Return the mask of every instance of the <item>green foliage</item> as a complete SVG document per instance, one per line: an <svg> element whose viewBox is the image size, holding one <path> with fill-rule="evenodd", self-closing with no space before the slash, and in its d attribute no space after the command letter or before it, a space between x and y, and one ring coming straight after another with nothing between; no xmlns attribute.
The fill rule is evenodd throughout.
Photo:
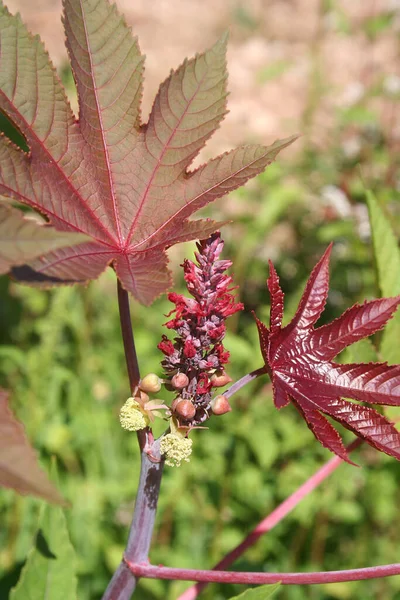
<svg viewBox="0 0 400 600"><path fill-rule="evenodd" d="M259 586L259 587L247 590L241 594L230 599L231 600L264 600L273 596L280 586L279 582L278 584L270 585Z"/></svg>
<svg viewBox="0 0 400 600"><path fill-rule="evenodd" d="M367 199L370 217L378 281L383 296L394 296L400 294L400 252L396 238L388 219L383 212L374 196L371 192L367 192ZM400 332L400 313L398 312L388 324L383 334L380 348L382 357L387 361L391 363L396 363L400 362L400 350L399 346Z"/></svg>
<svg viewBox="0 0 400 600"><path fill-rule="evenodd" d="M17 586L11 591L10 600L44 600L77 600L77 582L75 568L75 553L68 536L66 520L62 509L45 505L42 509L38 530L35 539L34 546L30 551Z"/></svg>

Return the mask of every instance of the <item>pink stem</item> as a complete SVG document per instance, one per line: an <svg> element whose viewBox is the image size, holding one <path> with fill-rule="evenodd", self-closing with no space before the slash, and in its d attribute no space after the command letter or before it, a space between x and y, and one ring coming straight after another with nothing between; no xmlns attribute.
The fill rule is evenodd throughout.
<svg viewBox="0 0 400 600"><path fill-rule="evenodd" d="M266 374L266 367L262 367L244 376L233 384L228 390L224 392L224 396L228 398L232 396L240 389L261 375Z"/></svg>
<svg viewBox="0 0 400 600"><path fill-rule="evenodd" d="M156 579L200 581L209 583L264 584L281 583L285 585L304 584L316 584L355 581L400 575L400 563L371 567L338 571L299 573L270 573L213 571L190 569L171 568L146 564L134 564L126 561L127 566L135 576Z"/></svg>
<svg viewBox="0 0 400 600"><path fill-rule="evenodd" d="M264 534L273 528L289 513L299 504L301 500L313 491L317 487L344 461L336 455L324 465L291 495L276 508L252 530L244 540L221 560L212 570L225 569L233 563ZM203 582L189 588L179 596L178 600L194 600L203 588L207 586L208 579L197 580ZM357 439L346 448L349 453L363 443L362 439Z"/></svg>

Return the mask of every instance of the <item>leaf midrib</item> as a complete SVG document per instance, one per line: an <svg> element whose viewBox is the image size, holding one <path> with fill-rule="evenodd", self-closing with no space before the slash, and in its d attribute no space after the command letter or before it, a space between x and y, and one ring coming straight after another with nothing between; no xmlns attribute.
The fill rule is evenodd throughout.
<svg viewBox="0 0 400 600"><path fill-rule="evenodd" d="M121 229L121 225L118 211L115 193L108 147L105 138L105 131L103 123L101 108L98 96L98 90L95 78L94 68L92 58L92 50L90 45L86 22L86 18L83 7L82 0L79 0L81 9L83 26L88 50L87 51L90 67L90 73L93 84L93 93L96 105L96 108L100 126L99 131L104 153L108 180L113 209L119 244L119 246L122 246L123 241Z"/></svg>
<svg viewBox="0 0 400 600"><path fill-rule="evenodd" d="M0 89L0 94L8 105L9 104L23 122L30 135L35 141L40 150L50 159L52 165L54 165L75 196L90 214L93 220L106 235L112 244L108 244L104 240L100 240L93 235L66 220L65 218L59 216L54 212L43 206L38 204L30 199L27 199L23 202L36 207L39 211L49 215L53 214L58 219L65 222L68 226L91 237L99 243L115 248L115 241L110 233L104 225L95 214L75 187L70 179L61 167L59 163L53 156L48 149L22 114L11 102L2 89ZM21 198L27 198L16 190L12 190L15 193ZM2 183L0 185L11 190L9 186ZM31 150L32 154L37 152ZM53 186L50 186L52 190L53 192ZM76 126L76 122L72 125Z"/></svg>
<svg viewBox="0 0 400 600"><path fill-rule="evenodd" d="M167 151L172 140L176 134L178 129L186 115L202 84L209 71L208 67L199 82L192 96L189 100L182 114L171 133L154 167L137 211L133 222L129 230L126 240L126 245L125 249L131 249L129 246L130 240L132 236L136 225L142 211L149 192L157 172L161 164L162 159ZM142 244L148 240L143 240L138 246ZM174 217L171 217L164 225L165 225ZM158 230L156 232L150 235L148 239L152 237ZM170 83L168 82L168 92Z"/></svg>

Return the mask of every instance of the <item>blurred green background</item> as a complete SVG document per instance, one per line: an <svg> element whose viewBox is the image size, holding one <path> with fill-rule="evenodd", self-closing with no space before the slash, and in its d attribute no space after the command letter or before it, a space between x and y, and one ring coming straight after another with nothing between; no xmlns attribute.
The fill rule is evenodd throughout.
<svg viewBox="0 0 400 600"><path fill-rule="evenodd" d="M226 345L233 355L229 373L235 379L262 365L251 309L267 321L269 310L265 281L268 273L267 260L274 259L286 296L286 319L292 317L308 274L330 241L334 241L329 302L320 323L333 319L355 302L379 295L364 189L372 189L398 235L400 230L398 126L400 77L370 71L361 91L352 101L331 111L328 135L315 136L317 112L323 97L336 90L327 88L317 50L309 77L309 96L298 127L304 134L296 153L281 159L248 186L202 212L206 216L233 221L223 232L226 242L224 257L232 259L234 278L247 311L231 318ZM136 437L119 429L118 410L129 394L118 317L115 277L111 270L90 286L41 291L17 285L0 277L0 385L12 391L12 408L23 422L44 466L48 467L52 456L57 458L61 490L72 506L66 512L70 535L78 556L79 600L99 600L123 552L132 513L139 466ZM298 487L331 455L319 445L292 406L278 412L273 406L268 378L262 378L235 395L233 413L209 421L210 431L195 431L192 461L178 469L165 469L151 559L153 563L192 568L210 568L268 513ZM234 565L238 570L295 571L339 569L398 562L400 527L398 520L400 464L364 445L354 456L361 469L343 465L272 532L268 533ZM34 537L41 501L0 490L0 599L6 599L17 578ZM282 600L400 599L400 576L391 579L309 587L282 587L276 597ZM398 11L394 4L354 23L336 2L322 2L323 11L334 12L341 37L362 36L372 55L383 38L399 44ZM133 321L142 374L160 371L161 353L156 349L170 305L164 296L147 309L132 302ZM142 600L175 600L188 584L142 580L136 596ZM179 263L193 255L194 244L184 244L169 252L178 292L184 289ZM203 600L223 600L243 590L241 586L210 586L200 595ZM238 4L232 16L243 35L255 35L251 13ZM287 67L285 62L268 63L259 74L259 86L281 77ZM73 96L72 77L65 62L59 69L65 84ZM347 360L364 360L355 350ZM379 335L372 341L379 348Z"/></svg>

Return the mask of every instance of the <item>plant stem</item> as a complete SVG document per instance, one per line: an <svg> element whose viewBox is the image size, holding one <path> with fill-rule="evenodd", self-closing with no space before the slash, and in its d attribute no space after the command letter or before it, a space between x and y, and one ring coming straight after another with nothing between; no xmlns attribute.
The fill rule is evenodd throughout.
<svg viewBox="0 0 400 600"><path fill-rule="evenodd" d="M279 505L252 530L242 542L225 556L214 568L216 570L225 569L234 562L264 534L273 528L288 514L310 493L324 481L343 461L340 457L335 456L326 463L319 469L303 484L298 489ZM194 600L207 584L203 582L189 588L179 596L178 600ZM357 439L345 448L349 453L364 443L361 439Z"/></svg>
<svg viewBox="0 0 400 600"><path fill-rule="evenodd" d="M234 395L237 391L255 379L259 376L267 373L266 368L262 367L244 376L233 384L223 395L229 398Z"/></svg>
<svg viewBox="0 0 400 600"><path fill-rule="evenodd" d="M140 374L136 351L133 333L130 313L129 298L128 294L118 279L118 300L120 320L126 362L131 392L133 394L135 393L140 380Z"/></svg>
<svg viewBox="0 0 400 600"><path fill-rule="evenodd" d="M151 430L147 428L138 432L138 439L141 452L141 470L133 517L124 558L114 574L101 600L129 600L136 588L138 578L128 569L126 561L143 563L147 563L156 514L158 500L164 462L160 454L159 440L154 441ZM129 297L118 280L118 298L122 335L131 393L135 394L140 380L140 376L130 316Z"/></svg>
<svg viewBox="0 0 400 600"><path fill-rule="evenodd" d="M164 462L160 457L159 446L159 439L151 445L151 457L146 449L142 450L141 457L141 471L133 518L124 557L110 582L102 600L129 600L136 588L138 578L127 567L127 562L138 563L148 563L148 557L156 515L160 487Z"/></svg>
<svg viewBox="0 0 400 600"><path fill-rule="evenodd" d="M171 568L151 565L135 564L127 562L128 567L136 576L157 579L199 581L211 583L250 584L254 585L280 583L284 585L307 584L317 584L356 581L400 575L400 563L365 568L336 571L296 573L236 572Z"/></svg>

